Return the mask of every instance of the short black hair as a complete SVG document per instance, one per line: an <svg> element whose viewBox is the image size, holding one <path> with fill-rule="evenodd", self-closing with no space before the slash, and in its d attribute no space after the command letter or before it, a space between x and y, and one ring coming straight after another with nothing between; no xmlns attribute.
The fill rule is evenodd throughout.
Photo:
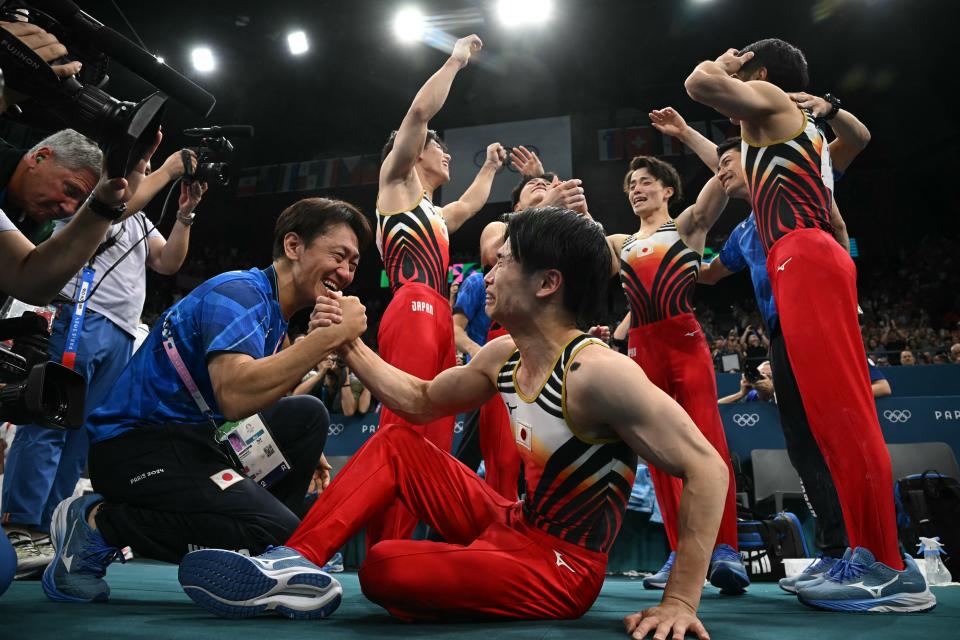
<svg viewBox="0 0 960 640"><path fill-rule="evenodd" d="M556 269L561 273L563 284L563 307L578 321L588 321L596 315L605 296L611 273L611 258L603 227L587 217L561 207L538 207L524 210L509 216L504 240L509 241L513 257L527 274L544 269Z"/></svg>
<svg viewBox="0 0 960 640"><path fill-rule="evenodd" d="M754 52L754 57L743 65L741 71L747 76L762 67L767 69L767 81L787 92L805 91L809 83L808 65L804 55L800 49L778 38L768 38L752 43L739 51L737 55L742 55L747 52Z"/></svg>
<svg viewBox="0 0 960 640"><path fill-rule="evenodd" d="M275 227L273 250L273 260L285 256L284 237L290 232L296 233L307 246L318 236L325 234L332 226L339 224L346 224L354 231L358 240L358 249L361 254L369 244L372 238L371 226L365 216L353 205L345 201L318 197L300 199L288 207L278 217Z"/></svg>
<svg viewBox="0 0 960 640"><path fill-rule="evenodd" d="M390 134L381 152L380 162L382 163L393 149L398 131L394 129ZM428 130L424 144L424 150L431 141L437 142L445 153L447 152L448 148L435 130Z"/></svg>
<svg viewBox="0 0 960 640"><path fill-rule="evenodd" d="M541 176L535 176L521 175L521 179L513 189L511 193L511 209L515 208L519 200L522 191L525 185L532 180L542 178L551 183L556 176L556 174L552 172L546 172Z"/></svg>
<svg viewBox="0 0 960 640"><path fill-rule="evenodd" d="M717 157L718 161L729 149L741 149L742 145L742 139L739 137L730 137L717 145Z"/></svg>
<svg viewBox="0 0 960 640"><path fill-rule="evenodd" d="M630 161L629 169L624 178L623 188L624 192L629 194L629 185L633 172L644 167L649 171L651 175L665 186L674 188L674 194L668 200L668 204L673 204L681 200L683 195L681 179L676 169L669 163L652 156L636 156Z"/></svg>

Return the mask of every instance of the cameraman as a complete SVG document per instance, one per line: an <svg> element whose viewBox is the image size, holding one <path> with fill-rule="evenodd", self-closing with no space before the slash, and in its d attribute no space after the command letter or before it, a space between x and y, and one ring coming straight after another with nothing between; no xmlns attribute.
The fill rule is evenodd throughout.
<svg viewBox="0 0 960 640"><path fill-rule="evenodd" d="M30 304L45 304L51 301L57 293L94 253L112 224L123 218L125 214L120 210L135 194L143 178L147 162L159 143L160 135L128 177L109 180L104 174L93 189L93 195L84 205L73 208L78 212L61 233L35 246L14 224L0 206L0 290ZM53 61L66 54L66 49L51 35L33 24L0 22L0 27L18 37L47 62ZM68 64L52 66L54 72L63 77L79 72L80 62L72 62ZM19 98L5 91L3 100L5 105ZM47 168L32 167L42 172ZM45 156L41 164L51 157Z"/></svg>
<svg viewBox="0 0 960 640"><path fill-rule="evenodd" d="M747 365L747 373L742 374L739 391L719 399L717 404L732 404L737 402L770 401L775 401L774 389L771 366L769 361L764 361L754 369Z"/></svg>
<svg viewBox="0 0 960 640"><path fill-rule="evenodd" d="M146 267L165 275L175 274L186 257L194 210L207 187L199 183L182 183L176 222L167 242L141 211L112 226L84 270L61 290L61 296L73 302L58 305L48 347L50 360L64 363L83 375L87 383L85 409L88 416L105 397L130 358L146 293ZM3 481L3 528L18 554L17 576L23 578L40 571L53 560L54 551L48 535L53 511L60 502L71 495L86 464L89 442L86 429L62 431L31 424L19 426L9 452L8 469ZM137 193L127 204L136 211L171 181L184 173L183 163L179 151L169 157L159 169L144 178ZM88 283L90 287L80 326L72 329L78 294L88 269L92 269ZM66 230L67 222L57 221L54 236Z"/></svg>
<svg viewBox="0 0 960 640"><path fill-rule="evenodd" d="M335 349L357 338L367 329L364 308L355 297L342 297L339 308L316 301L351 284L361 251L373 235L365 216L349 203L322 198L306 198L288 207L276 221L272 262L266 269L227 272L200 285L163 314L119 378L107 398L89 419L91 435L90 472L96 494L67 499L55 510L50 533L63 544L44 575L43 587L49 598L61 601L105 601L110 591L102 577L123 546L130 545L138 555L176 563L190 550L205 547L230 548L257 554L286 540L300 522L294 513L301 509L325 442L329 417L320 400L309 396L283 397L309 369ZM307 337L280 351L290 317L302 308L314 309ZM256 462L266 479L281 474L267 489L239 473ZM258 423L252 434L224 423L248 418Z"/></svg>

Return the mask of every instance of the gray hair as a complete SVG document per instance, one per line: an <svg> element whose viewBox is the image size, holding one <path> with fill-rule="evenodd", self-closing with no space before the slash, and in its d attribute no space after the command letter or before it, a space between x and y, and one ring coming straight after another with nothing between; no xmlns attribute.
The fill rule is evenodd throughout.
<svg viewBox="0 0 960 640"><path fill-rule="evenodd" d="M28 155L35 154L39 149L46 147L52 150L57 163L72 171L87 171L96 176L100 176L103 157L102 151L92 140L72 129L64 129L46 137L29 150Z"/></svg>

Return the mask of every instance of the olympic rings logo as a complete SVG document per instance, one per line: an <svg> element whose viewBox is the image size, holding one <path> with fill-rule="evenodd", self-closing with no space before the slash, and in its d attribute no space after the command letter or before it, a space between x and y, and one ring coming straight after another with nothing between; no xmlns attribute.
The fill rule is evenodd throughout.
<svg viewBox="0 0 960 640"><path fill-rule="evenodd" d="M906 423L911 419L912 415L910 410L905 410L896 409L892 410L885 410L883 414L884 418L893 423Z"/></svg>
<svg viewBox="0 0 960 640"><path fill-rule="evenodd" d="M328 426L328 436L337 436L341 434L344 429L344 425L339 423L335 423Z"/></svg>
<svg viewBox="0 0 960 640"><path fill-rule="evenodd" d="M736 425L744 427L757 425L760 419L759 415L754 413L752 414L738 414L733 414L732 419Z"/></svg>

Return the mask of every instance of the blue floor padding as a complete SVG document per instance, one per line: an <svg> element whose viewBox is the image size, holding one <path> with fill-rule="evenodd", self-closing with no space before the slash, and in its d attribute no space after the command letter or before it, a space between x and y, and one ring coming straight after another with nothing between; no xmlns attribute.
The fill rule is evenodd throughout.
<svg viewBox="0 0 960 640"><path fill-rule="evenodd" d="M107 578L112 590L109 604L69 604L48 602L38 582L15 582L0 600L0 639L134 639L173 638L177 640L228 638L232 640L288 640L298 639L421 638L461 640L500 638L575 639L623 638L622 617L657 603L661 593L643 590L638 579L608 578L598 601L587 615L576 621L544 621L468 624L410 624L398 622L361 595L356 573L336 574L344 588L343 604L329 620L304 622L271 617L233 622L211 617L189 600L178 586L175 566L139 561L110 567ZM721 597L715 588L706 587L700 613L714 640L733 639L825 640L950 639L960 637L960 587L935 587L939 607L929 614L838 614L809 610L772 584L753 585L745 597Z"/></svg>

